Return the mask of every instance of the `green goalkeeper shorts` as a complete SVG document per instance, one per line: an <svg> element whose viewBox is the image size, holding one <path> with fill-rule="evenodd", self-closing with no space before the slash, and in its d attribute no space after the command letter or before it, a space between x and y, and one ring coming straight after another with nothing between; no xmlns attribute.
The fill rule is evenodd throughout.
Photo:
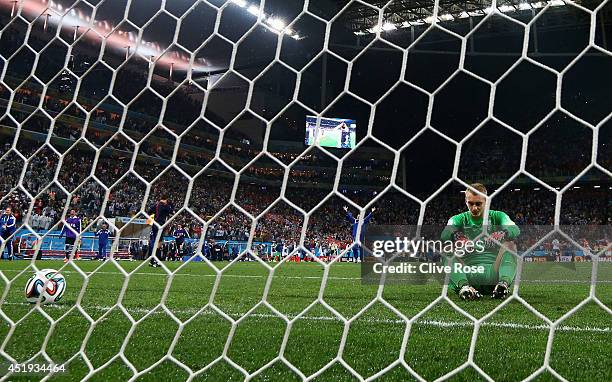
<svg viewBox="0 0 612 382"><path fill-rule="evenodd" d="M476 265L484 267L484 272L478 273L452 273L450 279L450 285L457 293L464 285L468 284L479 290L483 294L489 294L501 279L511 286L516 276L517 260L510 252L505 252L499 262L497 270L494 263L484 264L479 264L473 263L469 265Z"/></svg>
<svg viewBox="0 0 612 382"><path fill-rule="evenodd" d="M466 274L469 284L480 291L481 293L485 292L486 293L491 292L495 286L499 281L498 272L494 268L494 264L488 265L483 265L484 269L484 273L472 273Z"/></svg>

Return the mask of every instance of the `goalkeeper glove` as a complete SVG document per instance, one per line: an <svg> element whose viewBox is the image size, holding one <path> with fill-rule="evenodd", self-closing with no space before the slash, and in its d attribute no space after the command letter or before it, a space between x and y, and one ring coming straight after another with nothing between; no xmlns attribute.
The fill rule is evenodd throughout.
<svg viewBox="0 0 612 382"><path fill-rule="evenodd" d="M454 242L463 241L467 241L469 240L462 231L455 231L452 236L452 238Z"/></svg>
<svg viewBox="0 0 612 382"><path fill-rule="evenodd" d="M497 243L500 243L505 239L506 233L507 235L506 231L497 231L492 233L485 238L485 246L487 247L491 247L497 245Z"/></svg>
<svg viewBox="0 0 612 382"><path fill-rule="evenodd" d="M509 292L509 287L508 283L504 281L500 281L495 287L492 294L491 298L500 299L505 299L507 296Z"/></svg>
<svg viewBox="0 0 612 382"><path fill-rule="evenodd" d="M481 295L478 290L477 290L471 286L467 285L466 285L461 288L459 292L459 296L464 300L468 301L472 301L481 298Z"/></svg>

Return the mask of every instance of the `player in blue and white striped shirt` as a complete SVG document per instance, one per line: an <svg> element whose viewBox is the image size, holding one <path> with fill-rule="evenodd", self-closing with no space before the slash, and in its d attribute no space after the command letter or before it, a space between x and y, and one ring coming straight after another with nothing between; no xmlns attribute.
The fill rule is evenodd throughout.
<svg viewBox="0 0 612 382"><path fill-rule="evenodd" d="M11 260L13 259L12 235L16 232L16 220L14 216L10 207L7 207L4 211L3 215L0 218L0 235L5 244L6 250L7 248L8 259ZM4 256L1 257L4 258Z"/></svg>
<svg viewBox="0 0 612 382"><path fill-rule="evenodd" d="M371 212L362 219L362 224L361 231L359 236L359 240L362 244L354 244L352 248L353 256L352 261L357 262L361 262L363 259L362 247L360 246L364 244L366 226L367 226L371 220L376 209L375 207L372 207ZM361 214L356 217L355 218L346 206L343 207L347 215L346 216L347 221L351 224L351 228L352 236L354 243L357 239L357 231L359 226L359 222L361 218Z"/></svg>

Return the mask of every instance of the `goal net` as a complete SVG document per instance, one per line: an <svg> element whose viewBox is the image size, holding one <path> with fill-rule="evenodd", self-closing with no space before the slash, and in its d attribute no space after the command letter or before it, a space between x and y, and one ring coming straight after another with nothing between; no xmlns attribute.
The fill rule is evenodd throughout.
<svg viewBox="0 0 612 382"><path fill-rule="evenodd" d="M0 380L510 380L609 380L609 339L612 296L611 196L612 142L611 71L612 1L490 1L462 2L378 0L0 0L0 279ZM23 294L35 272L63 278L66 288L54 303L28 302ZM466 242L484 245L482 255L470 255ZM452 249L423 246L442 238ZM45 281L40 293L56 293Z"/></svg>

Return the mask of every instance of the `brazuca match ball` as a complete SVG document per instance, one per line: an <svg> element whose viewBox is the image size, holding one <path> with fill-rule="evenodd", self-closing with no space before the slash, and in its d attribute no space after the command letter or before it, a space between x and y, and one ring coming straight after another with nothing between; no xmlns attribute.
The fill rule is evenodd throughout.
<svg viewBox="0 0 612 382"><path fill-rule="evenodd" d="M30 277L25 286L25 293L27 301L31 303L36 303L40 300L41 304L45 304L54 303L60 301L66 289L66 281L64 277L54 269L44 269L36 272Z"/></svg>

